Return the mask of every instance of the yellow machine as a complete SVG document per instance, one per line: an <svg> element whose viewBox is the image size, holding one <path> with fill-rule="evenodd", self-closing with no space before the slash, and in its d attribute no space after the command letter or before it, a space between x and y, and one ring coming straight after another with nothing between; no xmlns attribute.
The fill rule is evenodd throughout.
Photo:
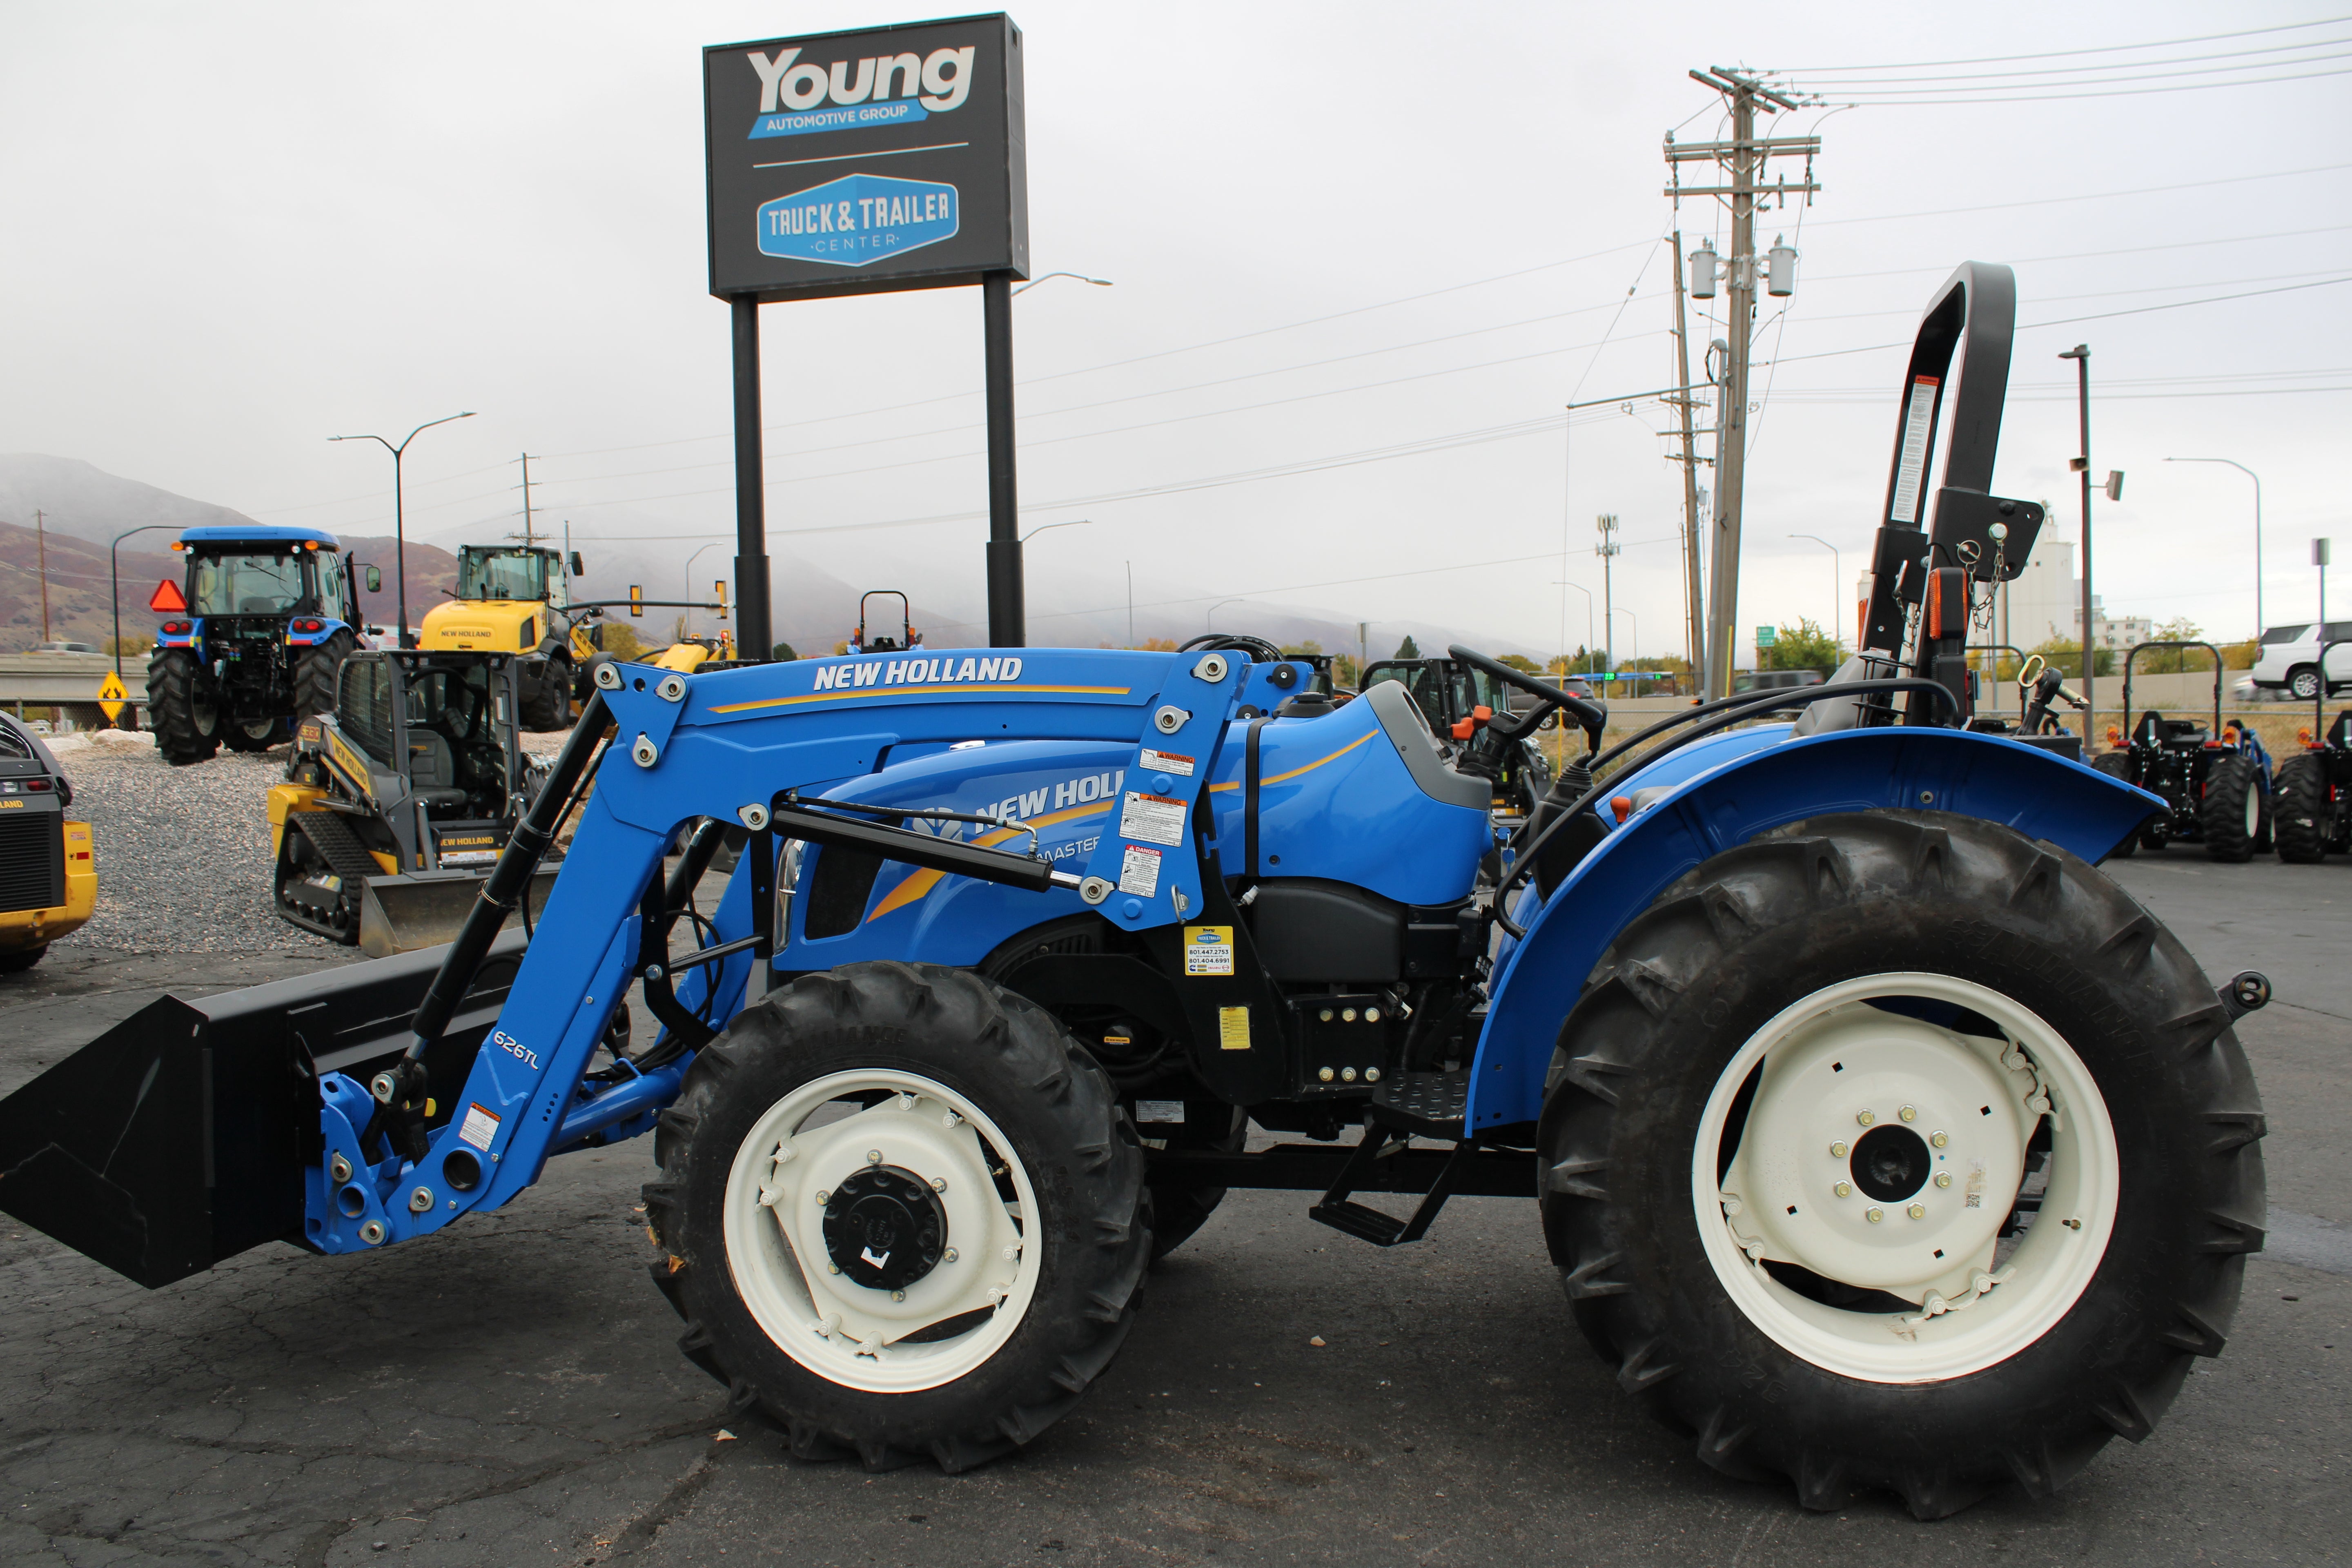
<svg viewBox="0 0 2352 1568"><path fill-rule="evenodd" d="M88 922L94 909L97 879L90 826L64 819L73 795L70 786L44 744L30 731L0 714L0 973L23 971L38 963L50 942Z"/></svg>

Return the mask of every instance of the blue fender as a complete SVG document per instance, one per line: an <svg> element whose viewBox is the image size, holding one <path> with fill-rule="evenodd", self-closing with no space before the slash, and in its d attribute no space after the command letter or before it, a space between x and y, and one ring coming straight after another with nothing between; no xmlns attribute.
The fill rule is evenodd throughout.
<svg viewBox="0 0 2352 1568"><path fill-rule="evenodd" d="M1895 809L1946 811L1997 822L2096 862L2164 803L2088 766L1991 734L1928 728L1896 727L1833 732L1760 745L1700 742L1625 782L1625 790L1671 783L1674 790L1610 834L1556 890L1505 957L1476 1052L1465 1125L1472 1131L1534 1121L1540 1110L1545 1073L1561 1026L1596 963L1618 933L1674 881L1722 851L1786 824L1833 813ZM1720 765L1694 772L1702 759Z"/></svg>

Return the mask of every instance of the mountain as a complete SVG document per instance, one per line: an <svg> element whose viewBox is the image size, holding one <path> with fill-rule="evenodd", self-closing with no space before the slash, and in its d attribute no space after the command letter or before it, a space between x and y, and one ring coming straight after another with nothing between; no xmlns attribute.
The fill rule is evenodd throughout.
<svg viewBox="0 0 2352 1568"><path fill-rule="evenodd" d="M29 533L36 529L36 510L47 513L40 525L52 539L61 534L103 545L124 531L147 524L161 524L174 530L199 525L251 525L254 520L227 508L182 496L144 483L113 475L79 459L28 453L0 453L0 522L20 525Z"/></svg>

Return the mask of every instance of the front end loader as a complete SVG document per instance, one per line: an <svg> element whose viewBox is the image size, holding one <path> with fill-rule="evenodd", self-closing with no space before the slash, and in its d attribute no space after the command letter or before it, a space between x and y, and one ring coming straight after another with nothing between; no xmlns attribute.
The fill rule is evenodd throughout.
<svg viewBox="0 0 2352 1568"><path fill-rule="evenodd" d="M1526 1197L1570 1298L1560 1328L1602 1352L1625 1392L1694 1435L1698 1461L1740 1477L1785 1479L1816 1510L1883 1488L1930 1519L2011 1483L2042 1496L2115 1436L2147 1438L2200 1357L2220 1352L2263 1222L2260 1103L2231 1025L2268 994L2252 973L2215 989L2179 942L2095 867L2158 803L2053 752L1969 730L1969 622L2030 548L2040 510L1989 490L2015 297L2007 268L1969 265L1936 295L1914 352L1859 657L1828 684L1701 703L1603 751L1601 706L1460 647L1449 652L1584 737L1481 886L1493 795L1393 681L1343 705L1303 700L1304 668L1249 650L909 649L685 674L612 662L449 947L193 1004L161 1001L0 1102L0 1206L151 1287L272 1239L333 1255L421 1245L523 1194L553 1155L651 1132L650 1271L733 1418L772 1420L799 1457L967 1469L1032 1440L1076 1405L1131 1332L1143 1274L1240 1186L1305 1192L1313 1219L1380 1247L1414 1242L1457 1193ZM560 879L528 934L506 928L561 824L579 813ZM633 984L660 1027L644 1048L614 1056L606 1021ZM689 897L730 830L745 840L724 897L706 918ZM1940 489L1925 471L1946 406L1953 437Z"/></svg>

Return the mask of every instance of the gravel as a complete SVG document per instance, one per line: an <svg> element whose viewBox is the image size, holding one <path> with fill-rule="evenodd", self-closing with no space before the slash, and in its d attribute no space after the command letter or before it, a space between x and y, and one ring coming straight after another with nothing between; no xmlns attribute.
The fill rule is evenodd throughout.
<svg viewBox="0 0 2352 1568"><path fill-rule="evenodd" d="M222 751L210 762L173 768L154 751L152 733L99 732L54 738L48 742L75 793L69 816L92 824L99 889L95 917L60 942L143 953L358 953L288 923L274 913L270 839L266 812L268 790L283 780L287 749L255 754ZM559 734L524 736L526 751L549 755L565 738Z"/></svg>

